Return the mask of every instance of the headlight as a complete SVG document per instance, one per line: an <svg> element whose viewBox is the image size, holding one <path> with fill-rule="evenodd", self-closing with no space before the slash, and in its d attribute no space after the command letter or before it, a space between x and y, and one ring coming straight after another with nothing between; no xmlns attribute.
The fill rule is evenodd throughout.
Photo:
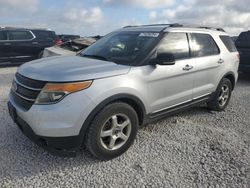
<svg viewBox="0 0 250 188"><path fill-rule="evenodd" d="M48 104L57 102L61 100L67 95L71 93L86 89L91 86L92 81L85 81L83 82L65 83L50 83L46 84L38 96L36 100L35 104Z"/></svg>

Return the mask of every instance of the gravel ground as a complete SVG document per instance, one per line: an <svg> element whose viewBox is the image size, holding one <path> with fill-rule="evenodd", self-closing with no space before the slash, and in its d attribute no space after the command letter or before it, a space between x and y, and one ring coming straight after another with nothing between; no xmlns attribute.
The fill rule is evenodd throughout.
<svg viewBox="0 0 250 188"><path fill-rule="evenodd" d="M85 187L89 186L98 187L150 187L250 187L250 77L241 77L233 94L231 102L225 112L211 112L203 107L198 107L171 117L170 117L141 129L134 144L127 153L118 158L106 162L102 162L95 160L84 150L78 153L77 157L73 158L54 157L28 140L19 130L9 117L6 104L10 85L16 68L2 68L0 71L0 187Z"/></svg>

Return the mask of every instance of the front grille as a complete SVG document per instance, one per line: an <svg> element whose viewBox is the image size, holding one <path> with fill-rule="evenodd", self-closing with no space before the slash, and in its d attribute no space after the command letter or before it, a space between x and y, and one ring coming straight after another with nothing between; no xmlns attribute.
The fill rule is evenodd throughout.
<svg viewBox="0 0 250 188"><path fill-rule="evenodd" d="M18 73L17 73L13 81L11 90L11 94L15 103L20 106L26 110L29 110L34 103L37 97L44 86L45 86L46 82L42 81L34 80L23 76Z"/></svg>
<svg viewBox="0 0 250 188"><path fill-rule="evenodd" d="M18 73L17 72L15 76L17 81L22 84L28 87L35 88L35 89L39 89L43 88L46 83L47 82L35 80L25 77Z"/></svg>

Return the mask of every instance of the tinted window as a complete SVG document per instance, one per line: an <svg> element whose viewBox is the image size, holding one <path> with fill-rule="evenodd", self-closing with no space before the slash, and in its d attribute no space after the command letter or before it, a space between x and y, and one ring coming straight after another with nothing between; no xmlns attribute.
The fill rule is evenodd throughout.
<svg viewBox="0 0 250 188"><path fill-rule="evenodd" d="M32 34L28 31L10 31L8 32L9 34L9 40L28 40L33 38Z"/></svg>
<svg viewBox="0 0 250 188"><path fill-rule="evenodd" d="M220 37L224 44L230 52L236 52L237 50L232 40L229 36L220 36Z"/></svg>
<svg viewBox="0 0 250 188"><path fill-rule="evenodd" d="M168 33L166 37L162 39L162 40L157 50L158 53L170 53L174 55L175 59L182 59L189 58L189 47L186 33Z"/></svg>
<svg viewBox="0 0 250 188"><path fill-rule="evenodd" d="M55 39L56 37L56 36L55 32L51 31L46 31L38 30L34 30L33 32L36 36L37 38L44 39Z"/></svg>
<svg viewBox="0 0 250 188"><path fill-rule="evenodd" d="M219 54L219 50L215 42L211 36L207 34L193 33L191 35L190 33L192 45L192 56L194 57L198 57L214 55Z"/></svg>
<svg viewBox="0 0 250 188"><path fill-rule="evenodd" d="M7 40L7 32L5 31L0 31L0 40Z"/></svg>

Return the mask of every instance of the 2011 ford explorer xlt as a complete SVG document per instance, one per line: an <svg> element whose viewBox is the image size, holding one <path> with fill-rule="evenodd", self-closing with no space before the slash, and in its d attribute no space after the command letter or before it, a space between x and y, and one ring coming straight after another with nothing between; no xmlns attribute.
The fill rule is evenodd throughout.
<svg viewBox="0 0 250 188"><path fill-rule="evenodd" d="M8 104L10 115L20 128L31 140L53 152L58 150L62 152L75 150L84 144L93 155L102 160L107 160L118 156L125 152L133 142L136 136L138 127L152 120L163 117L167 114L183 109L202 102L206 102L211 110L221 111L226 108L238 76L239 55L235 48L228 48L228 44L232 45L230 37L221 29L184 26L177 24L163 25L130 26L111 33L99 40L76 56L54 57L29 62L21 66L18 70L13 81Z"/></svg>

